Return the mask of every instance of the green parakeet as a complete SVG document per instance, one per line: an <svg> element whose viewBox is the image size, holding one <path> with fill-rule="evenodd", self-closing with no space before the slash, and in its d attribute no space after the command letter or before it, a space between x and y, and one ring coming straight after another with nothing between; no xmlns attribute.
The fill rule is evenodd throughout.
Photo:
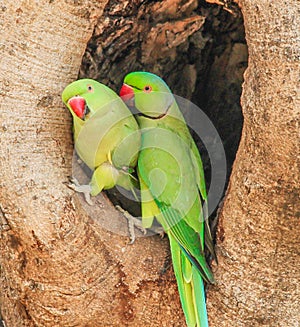
<svg viewBox="0 0 300 327"><path fill-rule="evenodd" d="M212 273L205 259L204 252L204 240L206 235L210 250L213 252L211 237L207 220L207 209L202 210L202 200L206 205L207 195L201 158L173 95L164 81L156 75L145 72L133 72L126 76L119 95L128 101L133 99L138 113L136 117L142 133L142 144L138 161L138 173L141 190L143 226L148 229L151 225L155 216L169 237L173 265L182 306L188 326L208 326L203 279L208 282L214 282Z"/></svg>
<svg viewBox="0 0 300 327"><path fill-rule="evenodd" d="M73 185L76 191L84 193L88 202L90 202L89 195L95 196L104 189L108 189L118 185L128 190L133 190L134 180L131 174L137 163L138 153L141 142L140 132L136 121L127 107L121 99L114 91L102 84L92 79L82 79L69 84L64 90L62 94L62 100L70 111L73 117L73 133L76 152L85 164L94 171L89 185Z"/></svg>

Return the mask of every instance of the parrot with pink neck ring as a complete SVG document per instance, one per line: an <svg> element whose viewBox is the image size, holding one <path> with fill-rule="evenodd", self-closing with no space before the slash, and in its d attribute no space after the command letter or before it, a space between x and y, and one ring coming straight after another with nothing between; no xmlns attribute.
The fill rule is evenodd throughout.
<svg viewBox="0 0 300 327"><path fill-rule="evenodd" d="M203 169L200 155L174 97L166 83L159 77L153 74L145 72L133 72L126 76L119 95L129 103L134 105L138 112L135 116L141 130L141 149L139 154L137 171L141 190L141 199L142 221L145 228L150 228L155 217L169 237L173 265L182 306L188 327L208 327L204 285L204 281L214 283L214 277L205 259L204 250L205 243L214 257L215 255L208 223L207 206L207 196Z"/></svg>

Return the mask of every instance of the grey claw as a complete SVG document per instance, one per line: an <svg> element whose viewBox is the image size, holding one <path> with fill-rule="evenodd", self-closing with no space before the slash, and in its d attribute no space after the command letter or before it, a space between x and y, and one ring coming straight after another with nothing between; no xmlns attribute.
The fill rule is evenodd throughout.
<svg viewBox="0 0 300 327"><path fill-rule="evenodd" d="M70 180L71 183L67 185L69 188L77 192L82 193L83 193L84 197L86 201L89 205L93 205L93 203L90 196L91 188L91 186L89 185L80 185L78 181L75 177L71 177Z"/></svg>
<svg viewBox="0 0 300 327"><path fill-rule="evenodd" d="M115 205L116 209L122 213L127 220L128 224L128 230L130 239L130 243L128 244L132 244L134 243L136 238L134 228L136 228L141 231L144 235L148 232L147 231L142 225L142 223L140 220L133 216L125 210L118 205Z"/></svg>
<svg viewBox="0 0 300 327"><path fill-rule="evenodd" d="M163 228L161 227L157 227L153 229L154 232L159 235L161 239L163 239L165 235L165 232Z"/></svg>

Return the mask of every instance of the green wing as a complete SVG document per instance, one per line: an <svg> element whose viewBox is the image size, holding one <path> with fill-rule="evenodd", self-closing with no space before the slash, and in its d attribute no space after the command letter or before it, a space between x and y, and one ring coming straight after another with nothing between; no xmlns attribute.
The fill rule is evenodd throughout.
<svg viewBox="0 0 300 327"><path fill-rule="evenodd" d="M203 201L203 219L205 222L204 230L205 238L204 236L206 246L214 259L217 263L217 257L215 251L209 224L207 196L206 189L205 179L202 161L197 147L193 139L191 141L191 149L190 147L192 162L193 160L193 165L197 182L198 188L202 197Z"/></svg>
<svg viewBox="0 0 300 327"><path fill-rule="evenodd" d="M140 153L138 165L139 174L143 181L143 184L147 185L154 200L161 213L156 217L167 233L172 235L178 242L189 257L192 263L196 265L204 279L209 281L213 280L212 274L205 260L204 253L204 227L201 207L201 200L199 194L190 153L189 148L179 135L166 127L162 128L154 128L143 131L142 140L142 149Z"/></svg>
<svg viewBox="0 0 300 327"><path fill-rule="evenodd" d="M183 119L181 120L177 118L168 117L169 126L174 126L172 130L173 132L178 134L184 141L189 150L189 156L191 160L195 178L203 201L203 221L205 221L204 231L205 237L203 238L207 247L213 258L217 261L217 257L215 252L211 233L209 224L208 215L208 208L206 187L203 166L200 154L196 145Z"/></svg>

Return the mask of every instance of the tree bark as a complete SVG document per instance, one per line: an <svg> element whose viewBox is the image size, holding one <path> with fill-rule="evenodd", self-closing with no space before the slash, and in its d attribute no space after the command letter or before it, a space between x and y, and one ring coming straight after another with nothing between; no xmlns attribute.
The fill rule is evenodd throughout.
<svg viewBox="0 0 300 327"><path fill-rule="evenodd" d="M36 326L137 326L146 325L159 326L182 325L184 321L172 273L166 240L161 241L156 237L148 237L129 246L129 238L107 231L100 220L108 221L116 229L125 234L126 226L120 214L101 196L90 219L78 199L65 185L71 172L73 147L71 136L71 119L60 98L63 88L76 77L87 42L91 35L96 21L103 11L106 1L28 1L19 3L9 0L1 8L1 97L1 192L0 196L1 210L1 314L7 327Z"/></svg>
<svg viewBox="0 0 300 327"><path fill-rule="evenodd" d="M249 65L246 71L242 97L244 121L242 137L230 180L228 192L219 222L217 239L219 264L215 272L217 285L208 290L208 309L211 326L298 326L300 319L300 305L299 280L300 276L299 239L299 87L299 19L297 15L299 4L295 1L284 3L277 1L268 2L239 0L244 17L246 36L249 52Z"/></svg>

